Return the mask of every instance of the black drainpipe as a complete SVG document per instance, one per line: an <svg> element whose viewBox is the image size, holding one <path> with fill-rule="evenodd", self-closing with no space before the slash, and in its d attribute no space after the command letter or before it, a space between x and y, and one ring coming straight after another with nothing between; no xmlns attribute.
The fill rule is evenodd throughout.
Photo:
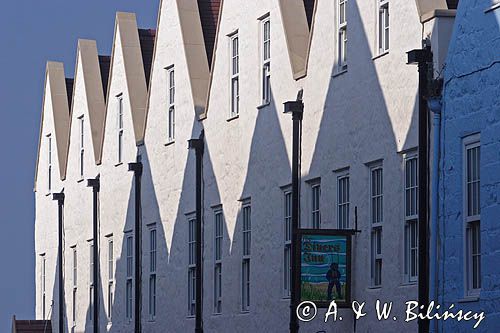
<svg viewBox="0 0 500 333"><path fill-rule="evenodd" d="M134 171L135 189L135 226L134 230L135 244L135 326L134 333L141 333L141 319L142 293L141 294L142 285L141 268L142 262L141 240L142 235L141 230L141 179L143 167L141 161L129 163L129 171Z"/></svg>
<svg viewBox="0 0 500 333"><path fill-rule="evenodd" d="M94 283L93 290L93 332L98 333L99 329L99 316L98 318L99 311L98 298L99 282L98 278L99 274L99 244L98 221L98 197L100 189L100 181L98 176L96 179L87 179L87 186L92 187L93 191L93 256L94 260L93 269L93 279Z"/></svg>
<svg viewBox="0 0 500 333"><path fill-rule="evenodd" d="M297 333L299 330L299 323L296 313L296 309L299 304L301 298L300 291L300 264L301 250L299 234L300 222L299 223L300 216L299 205L300 195L299 191L300 187L300 157L301 135L301 130L304 106L302 100L302 89L298 95L296 101L289 101L284 103L284 113L291 113L293 122L292 145L292 222L292 241L291 248L292 254L291 261L291 286L290 313L290 318L289 329L291 333Z"/></svg>
<svg viewBox="0 0 500 333"><path fill-rule="evenodd" d="M58 268L59 296L59 319L59 333L64 333L64 292L63 269L63 211L65 195L61 192L62 193L53 193L53 200L56 200L58 203L58 264Z"/></svg>
<svg viewBox="0 0 500 333"><path fill-rule="evenodd" d="M433 74L433 55L430 47L424 40L425 46L421 49L416 49L408 52L408 64L417 64L419 75L419 88L418 97L419 101L418 144L418 214L418 233L419 237L418 248L419 259L418 268L418 297L419 305L424 307L419 313L426 313L429 302L429 228L428 223L429 211L428 207L429 193L428 185L429 179L429 125L428 108L426 99L428 95L428 84L432 78ZM429 332L429 320L418 318L418 333L424 333Z"/></svg>
<svg viewBox="0 0 500 333"><path fill-rule="evenodd" d="M203 333L202 307L203 309L202 298L202 276L203 272L202 267L202 233L203 229L202 222L202 173L204 146L204 132L203 129L198 139L192 139L188 140L188 149L194 149L196 156L196 270L195 313L195 333Z"/></svg>

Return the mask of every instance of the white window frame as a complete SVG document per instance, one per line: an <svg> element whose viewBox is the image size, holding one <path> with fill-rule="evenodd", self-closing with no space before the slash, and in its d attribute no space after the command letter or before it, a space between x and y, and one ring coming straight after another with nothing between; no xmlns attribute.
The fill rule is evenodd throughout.
<svg viewBox="0 0 500 333"><path fill-rule="evenodd" d="M464 283L465 297L479 297L481 290L481 224L480 177L481 162L480 159L481 153L480 134L474 134L463 139L463 178L462 182L463 190L464 242ZM474 154L469 161L469 151L476 153ZM469 169L470 173L471 179L469 176Z"/></svg>
<svg viewBox="0 0 500 333"><path fill-rule="evenodd" d="M409 153L404 158L404 177L403 181L404 203L404 255L405 265L404 270L405 282L410 283L418 282L418 153Z"/></svg>
<svg viewBox="0 0 500 333"><path fill-rule="evenodd" d="M171 65L166 68L167 78L167 103L168 107L167 112L167 142L169 143L175 141L175 69L174 65Z"/></svg>
<svg viewBox="0 0 500 333"><path fill-rule="evenodd" d="M196 306L196 216L192 215L187 217L188 223L188 285L188 317L192 317L195 316Z"/></svg>
<svg viewBox="0 0 500 333"><path fill-rule="evenodd" d="M336 0L337 14L337 39L338 51L337 55L338 59L337 63L338 67L338 72L342 72L347 70L347 10L348 0Z"/></svg>
<svg viewBox="0 0 500 333"><path fill-rule="evenodd" d="M113 235L109 235L107 240L108 248L108 284L107 297L108 295L107 304L107 314L108 322L111 323L112 319L113 306L114 296L114 246Z"/></svg>
<svg viewBox="0 0 500 333"><path fill-rule="evenodd" d="M42 319L47 319L46 316L47 315L46 310L46 257L45 253L44 253L40 255L41 259L41 293L42 315Z"/></svg>
<svg viewBox="0 0 500 333"><path fill-rule="evenodd" d="M47 170L48 174L47 189L48 193L50 194L52 190L52 141L52 136L53 135L49 134L46 136L47 140L47 154L48 158L47 165L48 169Z"/></svg>
<svg viewBox="0 0 500 333"><path fill-rule="evenodd" d="M382 240L383 242L382 227L378 225L376 227L372 227L371 236L371 283L373 287L380 287L382 284L382 263L383 259L382 254Z"/></svg>
<svg viewBox="0 0 500 333"><path fill-rule="evenodd" d="M116 96L117 98L117 143L118 147L117 148L117 161L120 165L123 161L123 146L124 124L124 119L123 100L123 96L124 95L120 94Z"/></svg>
<svg viewBox="0 0 500 333"><path fill-rule="evenodd" d="M271 73L270 69L271 63L271 36L270 15L268 14L260 19L261 41L261 105L268 105L271 101Z"/></svg>
<svg viewBox="0 0 500 333"><path fill-rule="evenodd" d="M149 246L150 244L149 253L149 277L148 300L149 298L148 306L149 320L154 322L156 317L157 285L157 276L156 272L157 268L157 228L153 225L149 230Z"/></svg>
<svg viewBox="0 0 500 333"><path fill-rule="evenodd" d="M223 243L223 229L224 221L222 207L214 209L214 306L213 313L218 314L222 313L222 265Z"/></svg>
<svg viewBox="0 0 500 333"><path fill-rule="evenodd" d="M72 327L76 327L77 301L76 303L77 297L77 251L76 246L72 246L74 247L71 247L72 257Z"/></svg>
<svg viewBox="0 0 500 333"><path fill-rule="evenodd" d="M84 179L84 153L85 149L84 144L84 124L85 124L83 115L82 115L78 117L79 129L79 175L80 179Z"/></svg>
<svg viewBox="0 0 500 333"><path fill-rule="evenodd" d="M125 234L126 258L126 287L125 298L126 318L130 324L133 318L134 308L133 282L134 262L134 249L133 234L129 232Z"/></svg>
<svg viewBox="0 0 500 333"><path fill-rule="evenodd" d="M349 229L350 221L350 176L349 171L345 171L337 174L337 200L336 204L337 210L337 221L338 229Z"/></svg>
<svg viewBox="0 0 500 333"><path fill-rule="evenodd" d="M239 70L240 66L239 57L239 36L238 31L236 31L227 37L229 37L230 63L230 112L229 117L233 118L239 115L239 98L240 100L239 93L240 89L239 78Z"/></svg>
<svg viewBox="0 0 500 333"><path fill-rule="evenodd" d="M241 298L241 311L246 312L250 311L250 289L251 281L250 276L251 248L251 204L250 200L244 200L242 207L242 255Z"/></svg>
<svg viewBox="0 0 500 333"><path fill-rule="evenodd" d="M313 229L321 229L321 180L317 179L310 182L309 181L311 199L310 202L310 227Z"/></svg>
<svg viewBox="0 0 500 333"><path fill-rule="evenodd" d="M370 184L370 210L371 234L371 280L372 286L377 287L381 286L382 282L382 265L383 261L382 252L382 227L384 214L383 193L384 186L383 185L383 167L381 163L377 163L370 166L370 174L369 178Z"/></svg>
<svg viewBox="0 0 500 333"><path fill-rule="evenodd" d="M378 53L383 54L389 51L390 45L390 19L389 4L389 0L376 0L378 3L377 10L378 8L378 28L377 37Z"/></svg>
<svg viewBox="0 0 500 333"><path fill-rule="evenodd" d="M283 296L288 299L291 295L291 264L292 250L291 246L292 242L292 193L291 188L288 188L283 191L283 233L284 245L283 268Z"/></svg>

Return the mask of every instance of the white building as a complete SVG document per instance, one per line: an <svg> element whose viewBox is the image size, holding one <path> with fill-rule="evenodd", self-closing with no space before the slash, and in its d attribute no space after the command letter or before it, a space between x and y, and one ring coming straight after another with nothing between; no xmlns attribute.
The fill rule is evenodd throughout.
<svg viewBox="0 0 500 333"><path fill-rule="evenodd" d="M35 186L36 198L36 318L53 318L53 328L58 329L58 206L50 194L64 192L63 270L65 329L76 332L91 331L95 321L92 315L93 266L92 189L87 186L87 179L99 177L99 316L100 331L129 332L134 330L135 304L141 304L141 326L144 332L194 332L194 263L195 155L187 149L187 140L205 134L205 151L203 163L203 322L205 332L287 332L289 319L289 241L284 228L289 219L291 140L291 117L282 113L282 102L295 99L299 90L303 88L304 112L302 144L301 226L309 228L353 228L356 209L360 233L353 237L352 298L366 303L367 315L355 324L351 310L341 310L342 321L324 323L321 318L300 325L303 330L351 331L355 325L359 332L416 330L416 322L404 324L404 301L417 298L416 243L412 241L416 217L405 198L416 191L416 183L404 179L416 179L417 117L418 76L415 67L406 65L406 51L421 47L422 38L430 37L435 56L435 69L442 67L454 15L445 1L316 0L259 0L253 1L161 0L157 30L138 30L133 14L117 13L112 58L98 56L95 41L79 40L74 81L65 80L63 64L48 62ZM141 196L142 270L142 300L135 299L134 251L135 175L126 164L138 161L143 164ZM375 316L374 301L394 301L392 314L400 320L377 321Z"/></svg>

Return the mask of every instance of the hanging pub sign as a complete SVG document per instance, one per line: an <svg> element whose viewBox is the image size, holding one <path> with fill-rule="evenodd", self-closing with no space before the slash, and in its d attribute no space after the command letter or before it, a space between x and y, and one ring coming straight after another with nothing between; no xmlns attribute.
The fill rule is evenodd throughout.
<svg viewBox="0 0 500 333"><path fill-rule="evenodd" d="M332 300L335 300L338 307L350 307L351 275L351 238L352 232L347 230L305 229L300 229L299 233L300 237L301 252L300 273L300 288L301 301L310 301L315 303L317 307L328 307Z"/></svg>

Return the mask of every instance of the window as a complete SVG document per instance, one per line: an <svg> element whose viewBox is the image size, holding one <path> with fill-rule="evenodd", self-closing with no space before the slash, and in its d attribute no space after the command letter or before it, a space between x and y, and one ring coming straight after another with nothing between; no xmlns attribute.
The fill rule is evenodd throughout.
<svg viewBox="0 0 500 333"><path fill-rule="evenodd" d="M380 54L387 52L389 49L389 0L376 0L379 2L378 7L378 48Z"/></svg>
<svg viewBox="0 0 500 333"><path fill-rule="evenodd" d="M291 252L292 230L292 223L291 219L292 211L292 194L290 190L286 190L284 193L284 252L283 283L284 293L284 297L290 297L291 291L291 258L292 254Z"/></svg>
<svg viewBox="0 0 500 333"><path fill-rule="evenodd" d="M79 174L81 179L83 179L84 175L84 116L82 116L78 118L79 126L79 139L80 143L79 145L80 149L79 160Z"/></svg>
<svg viewBox="0 0 500 333"><path fill-rule="evenodd" d="M214 273L214 313L222 313L222 257L223 233L223 221L222 210L216 210L214 213L214 258L215 262Z"/></svg>
<svg viewBox="0 0 500 333"><path fill-rule="evenodd" d="M346 14L347 10L347 0L338 0L338 24L337 28L338 32L338 70L342 71L347 69L347 19Z"/></svg>
<svg viewBox="0 0 500 333"><path fill-rule="evenodd" d="M41 305L42 311L42 318L47 320L46 315L47 315L46 310L46 258L45 254L42 254L41 257L41 301L42 307Z"/></svg>
<svg viewBox="0 0 500 333"><path fill-rule="evenodd" d="M119 94L118 99L118 107L117 122L118 148L118 163L122 163L123 155L123 139L124 127L123 116L124 118L123 109L123 96Z"/></svg>
<svg viewBox="0 0 500 333"><path fill-rule="evenodd" d="M50 133L48 136L47 134L47 142L48 160L48 164L47 162L48 168L48 184L47 189L50 194L52 187L52 137Z"/></svg>
<svg viewBox="0 0 500 333"><path fill-rule="evenodd" d="M321 226L320 202L321 189L320 182L318 181L313 182L315 183L311 183L311 210L310 214L311 218L311 227L314 229L319 229Z"/></svg>
<svg viewBox="0 0 500 333"><path fill-rule="evenodd" d="M243 226L242 230L243 242L242 274L241 286L242 294L242 312L249 311L250 305L250 266L251 244L251 210L250 201L244 203L242 211L243 219Z"/></svg>
<svg viewBox="0 0 500 333"><path fill-rule="evenodd" d="M73 327L76 326L76 314L77 312L76 307L77 305L76 301L77 297L77 252L76 247L72 247L72 323Z"/></svg>
<svg viewBox="0 0 500 333"><path fill-rule="evenodd" d="M338 229L349 229L349 215L350 201L349 203L350 181L349 175L350 174L346 173L337 177L337 213Z"/></svg>
<svg viewBox="0 0 500 333"><path fill-rule="evenodd" d="M372 224L371 241L372 246L371 247L371 278L373 286L380 286L382 281L382 246L381 248L382 236L383 206L383 170L381 165L370 168L370 195L371 217L370 219Z"/></svg>
<svg viewBox="0 0 500 333"><path fill-rule="evenodd" d="M239 113L239 41L238 34L236 33L230 36L231 61L231 108L230 106L231 112L230 117L236 117Z"/></svg>
<svg viewBox="0 0 500 333"><path fill-rule="evenodd" d="M175 137L175 74L173 65L167 68L168 86L168 134L167 132L169 142L173 141Z"/></svg>
<svg viewBox="0 0 500 333"><path fill-rule="evenodd" d="M405 164L404 169L405 177L404 184L405 202L405 235L404 239L405 245L405 274L407 282L415 282L418 277L418 159L416 155L410 155L405 158Z"/></svg>
<svg viewBox="0 0 500 333"><path fill-rule="evenodd" d="M157 246L156 229L150 229L149 233L150 247L149 256L150 262L149 260L150 265L149 270L149 312L150 320L154 320L156 315L156 281L157 283L156 274L157 250Z"/></svg>
<svg viewBox="0 0 500 333"><path fill-rule="evenodd" d="M108 301L108 307L107 305L108 313L108 321L110 321L111 323L112 317L112 312L114 296L114 291L113 287L114 283L114 262L113 243L113 239L110 235L110 237L108 237Z"/></svg>
<svg viewBox="0 0 500 333"><path fill-rule="evenodd" d="M378 166L371 169L371 220L372 224L382 223L383 219L383 182L382 167Z"/></svg>
<svg viewBox="0 0 500 333"><path fill-rule="evenodd" d="M270 79L270 20L268 15L267 17L261 20L262 42L262 46L261 50L262 54L262 104L264 105L270 103L271 94Z"/></svg>
<svg viewBox="0 0 500 333"><path fill-rule="evenodd" d="M465 242L466 292L467 296L478 296L481 288L481 241L480 218L480 148L479 135L475 135L464 140L465 145L464 160L464 194L465 228Z"/></svg>
<svg viewBox="0 0 500 333"><path fill-rule="evenodd" d="M126 294L126 317L129 321L132 319L133 293L132 289L133 277L133 235L126 235Z"/></svg>
<svg viewBox="0 0 500 333"><path fill-rule="evenodd" d="M382 227L376 227L372 228L371 239L371 257L372 261L371 268L371 280L373 286L380 286L382 281L382 251L381 247L382 237Z"/></svg>
<svg viewBox="0 0 500 333"><path fill-rule="evenodd" d="M188 221L188 285L188 316L195 316L196 298L196 218L189 218Z"/></svg>
<svg viewBox="0 0 500 333"><path fill-rule="evenodd" d="M89 320L93 322L93 312L94 300L93 296L94 284L94 264L95 266L94 259L94 252L93 254L94 246L93 241L90 241L89 244L89 305L90 303L89 310Z"/></svg>

